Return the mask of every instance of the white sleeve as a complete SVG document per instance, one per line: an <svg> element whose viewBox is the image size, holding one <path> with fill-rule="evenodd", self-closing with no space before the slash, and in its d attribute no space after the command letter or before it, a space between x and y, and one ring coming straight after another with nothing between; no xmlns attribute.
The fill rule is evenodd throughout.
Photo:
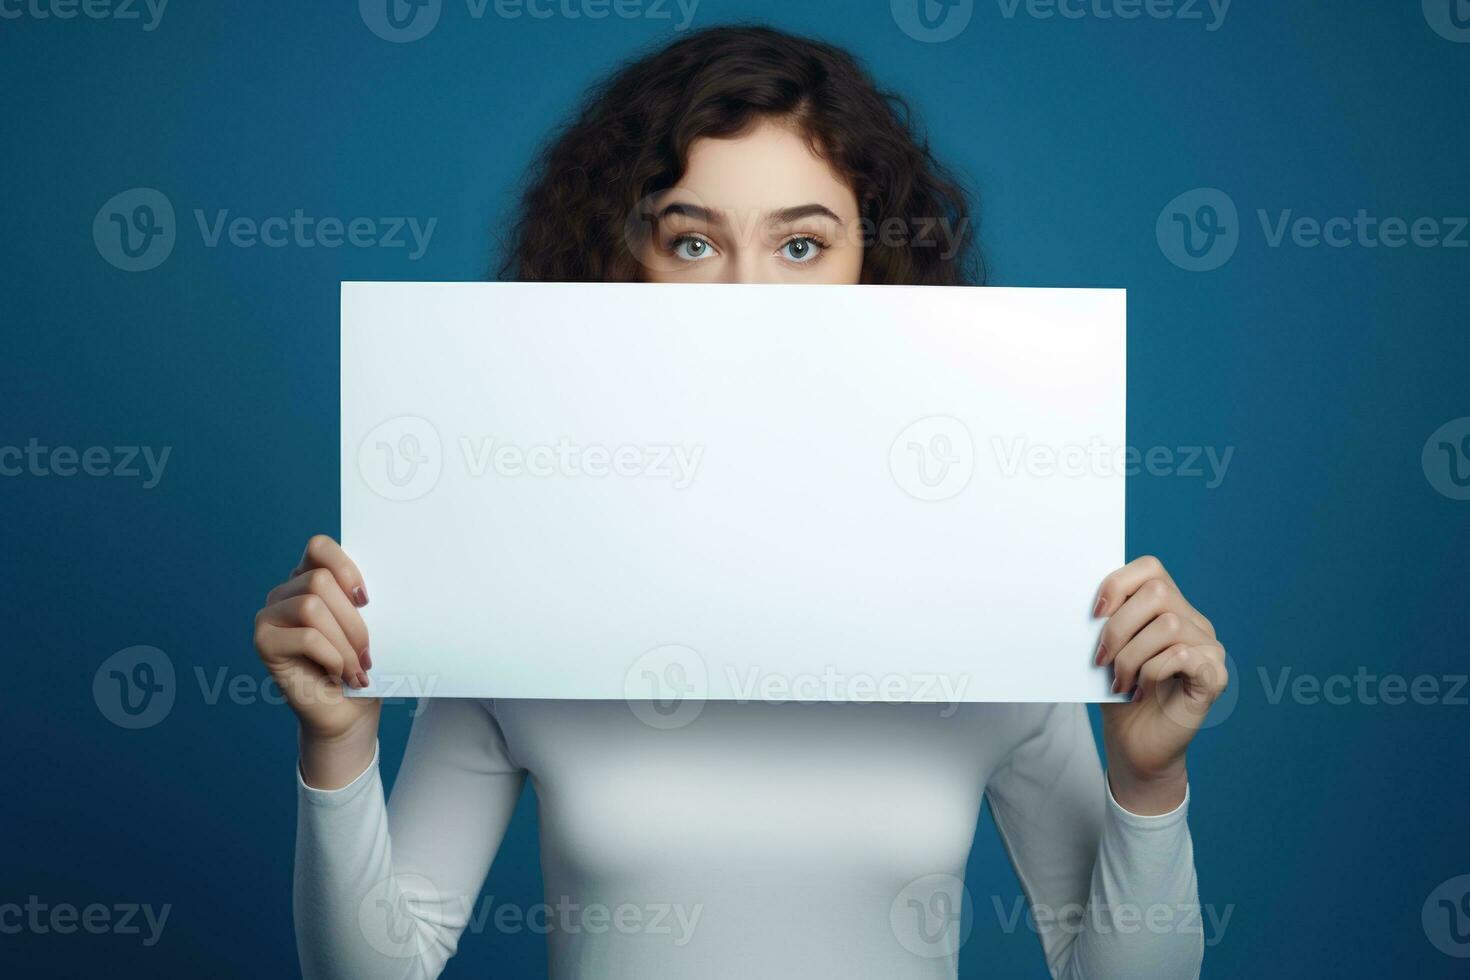
<svg viewBox="0 0 1470 980"><path fill-rule="evenodd" d="M511 761L490 702L426 698L415 721L391 800L385 805L376 751L371 766L350 785L330 792L311 788L298 778L298 820L294 882L294 917L302 975L308 980L433 980L454 953L519 797L525 773Z"/></svg>
<svg viewBox="0 0 1470 980"><path fill-rule="evenodd" d="M1198 976L1203 958L1203 938L1191 840L1187 822L1188 796L1174 812L1157 816L1139 816L1124 809L1113 799L1103 774L1084 704L1049 705L1044 721L992 778L986 790L996 823L1032 909L1051 976L1071 980L1128 977L1132 980L1189 980Z"/></svg>

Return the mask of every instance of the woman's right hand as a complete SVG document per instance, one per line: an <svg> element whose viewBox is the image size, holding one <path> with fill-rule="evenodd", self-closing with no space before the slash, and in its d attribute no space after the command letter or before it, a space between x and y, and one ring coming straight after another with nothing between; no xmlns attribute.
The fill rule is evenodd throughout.
<svg viewBox="0 0 1470 980"><path fill-rule="evenodd" d="M381 703L379 698L346 697L344 687L365 688L371 661L368 650L368 631L357 609L367 604L366 586L356 566L332 537L317 534L308 541L300 562L288 578L270 591L255 619L254 641L258 654L297 717L300 725L302 775L310 785L327 790L348 784L368 766L374 753Z"/></svg>

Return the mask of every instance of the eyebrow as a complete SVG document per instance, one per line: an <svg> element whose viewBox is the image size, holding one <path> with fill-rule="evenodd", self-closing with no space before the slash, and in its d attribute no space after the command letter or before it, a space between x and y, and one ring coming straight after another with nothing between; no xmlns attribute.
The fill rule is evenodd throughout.
<svg viewBox="0 0 1470 980"><path fill-rule="evenodd" d="M789 224L808 217L821 217L829 219L835 223L841 225L842 221L835 212L822 205L813 203L779 210L771 213L767 223L782 224Z"/></svg>
<svg viewBox="0 0 1470 980"><path fill-rule="evenodd" d="M766 224L789 224L808 217L824 217L841 226L842 221L834 211L820 204L813 203L786 208L771 212L766 219ZM724 213L694 204L676 202L670 204L660 211L659 218L663 219L675 214L702 221L714 225L725 224Z"/></svg>

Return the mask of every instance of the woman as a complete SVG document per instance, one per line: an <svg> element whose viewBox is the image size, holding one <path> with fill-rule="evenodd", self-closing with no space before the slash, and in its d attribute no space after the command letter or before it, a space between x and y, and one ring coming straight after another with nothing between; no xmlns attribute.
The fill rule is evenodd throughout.
<svg viewBox="0 0 1470 980"><path fill-rule="evenodd" d="M257 616L256 648L300 719L300 776L295 911L303 973L310 978L436 977L466 928L490 928L475 900L528 775L539 797L546 903L521 926L547 932L553 977L946 977L956 973L961 882L982 798L987 798L1035 915L1050 973L1070 977L1192 977L1203 952L1186 805L1185 749L1226 680L1216 634L1155 558L1140 558L1106 577L1094 601L1102 638L1095 657L1135 699L1104 706L1106 777L1082 705L710 704L685 728L655 730L619 702L431 700L416 720L390 805L385 806L377 762L378 701L341 697L341 685L362 687L373 664L360 608L368 603L367 582L340 546L319 535ZM618 73L547 150L524 201L506 272L519 279L964 284L975 280L965 200L912 132L901 104L882 94L846 52L766 29L720 28L686 37Z"/></svg>

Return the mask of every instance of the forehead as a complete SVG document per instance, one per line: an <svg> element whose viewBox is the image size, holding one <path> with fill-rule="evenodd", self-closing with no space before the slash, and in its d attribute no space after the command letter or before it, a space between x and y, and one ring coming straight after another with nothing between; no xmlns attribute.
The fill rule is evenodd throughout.
<svg viewBox="0 0 1470 980"><path fill-rule="evenodd" d="M725 139L701 138L691 146L686 172L675 187L692 193L703 206L726 211L766 211L815 203L826 206L845 220L858 214L855 194L826 163L811 150L804 136L790 127L765 120L737 137Z"/></svg>

